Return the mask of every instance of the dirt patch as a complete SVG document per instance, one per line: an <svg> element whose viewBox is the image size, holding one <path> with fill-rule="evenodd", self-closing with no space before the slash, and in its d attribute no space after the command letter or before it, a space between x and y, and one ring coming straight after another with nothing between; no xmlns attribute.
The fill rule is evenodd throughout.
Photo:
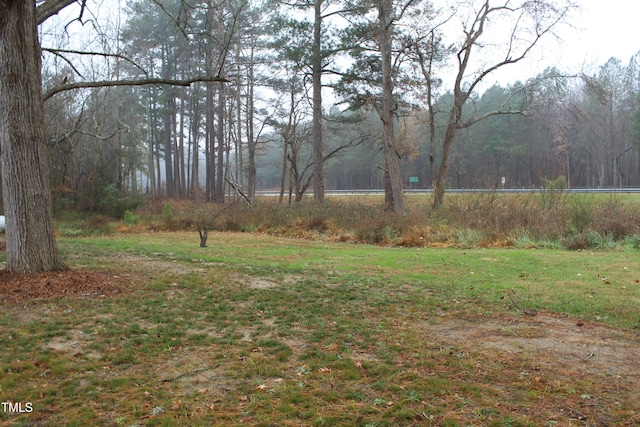
<svg viewBox="0 0 640 427"><path fill-rule="evenodd" d="M95 360L99 360L104 356L96 351L89 350L89 345L93 338L85 334L79 330L73 330L69 332L68 336L60 337L55 337L42 346L43 349L64 353L66 353L74 357L84 356L84 357Z"/></svg>
<svg viewBox="0 0 640 427"><path fill-rule="evenodd" d="M278 288L282 285L291 285L296 283L301 280L301 277L294 275L286 275L279 283L274 280L269 280L258 277L250 277L242 281L242 285L249 289L273 289Z"/></svg>
<svg viewBox="0 0 640 427"><path fill-rule="evenodd" d="M0 302L19 303L36 300L66 297L97 297L110 296L127 291L126 283L132 281L128 275L119 275L111 273L83 270L71 270L59 272L49 272L33 275L26 275L0 270Z"/></svg>
<svg viewBox="0 0 640 427"><path fill-rule="evenodd" d="M471 348L481 351L486 350L529 360L542 369L547 368L561 371L571 375L594 375L640 382L640 373L637 368L640 363L640 336L634 332L615 329L592 322L586 322L551 314L540 313L533 317L505 316L497 316L476 321L456 319L443 319L442 322L421 325L428 335L438 340L443 348L454 348L464 351Z"/></svg>
<svg viewBox="0 0 640 427"><path fill-rule="evenodd" d="M278 288L280 285L270 280L266 280L261 278L252 278L247 280L244 284L248 289L259 289L257 290L265 289L269 289Z"/></svg>

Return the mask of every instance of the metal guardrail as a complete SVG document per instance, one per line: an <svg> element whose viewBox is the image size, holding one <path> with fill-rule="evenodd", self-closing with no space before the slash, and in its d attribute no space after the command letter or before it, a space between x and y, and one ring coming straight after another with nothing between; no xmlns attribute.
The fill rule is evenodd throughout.
<svg viewBox="0 0 640 427"><path fill-rule="evenodd" d="M522 194L527 193L541 193L543 190L539 188L532 189L522 188L499 188L497 189L447 189L447 193L518 193ZM629 188L579 188L563 189L562 191L568 193L599 193L610 194L615 193L619 194L632 193L640 193L640 187L633 187ZM329 190L325 191L325 196L352 196L375 195L380 195L384 194L384 189L357 189L355 190ZM433 193L433 189L404 189L404 194L425 195L429 195ZM262 196L279 196L279 191L259 190L255 194ZM304 194L307 195L313 195L312 190Z"/></svg>

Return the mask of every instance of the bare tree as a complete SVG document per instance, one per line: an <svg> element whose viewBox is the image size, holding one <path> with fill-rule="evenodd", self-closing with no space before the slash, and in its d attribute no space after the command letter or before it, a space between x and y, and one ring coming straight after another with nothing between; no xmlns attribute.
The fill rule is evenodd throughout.
<svg viewBox="0 0 640 427"><path fill-rule="evenodd" d="M492 73L505 66L519 62L526 58L543 37L551 35L554 28L564 20L573 6L569 0L561 0L557 2L550 0L502 0L498 2L482 0L469 22L465 23L463 40L456 53L457 70L453 86L453 98L449 113L448 123L442 143L442 155L438 172L433 184L434 188L434 207L439 207L443 204L451 158L451 152L458 131L468 127L489 116L498 114L521 113L509 111L495 111L481 116L463 120L463 108L480 84ZM482 64L479 69L472 69L472 58L481 49L483 37L487 35L487 27L493 18L495 22L512 23L507 39L503 43L504 52L495 62Z"/></svg>

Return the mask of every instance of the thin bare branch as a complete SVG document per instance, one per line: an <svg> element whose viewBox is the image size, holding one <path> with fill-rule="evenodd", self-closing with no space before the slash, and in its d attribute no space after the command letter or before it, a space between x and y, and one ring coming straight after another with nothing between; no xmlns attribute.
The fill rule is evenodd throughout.
<svg viewBox="0 0 640 427"><path fill-rule="evenodd" d="M498 110L492 111L477 117L475 117L464 122L459 125L459 129L464 129L470 127L475 124L481 121L493 116L504 115L514 115L527 116L527 112L520 110L502 110Z"/></svg>
<svg viewBox="0 0 640 427"><path fill-rule="evenodd" d="M130 80L115 80L87 82L77 82L64 84L54 87L43 94L44 101L61 92L78 89L87 88L126 86L162 85L175 86L189 86L194 83L199 82L229 82L228 78L217 76L201 76L187 79L175 79L149 78Z"/></svg>
<svg viewBox="0 0 640 427"><path fill-rule="evenodd" d="M47 51L57 56L67 63L76 74L82 78L84 78L84 77L71 61L65 56L60 53L55 51L55 49L51 50L46 48L41 49Z"/></svg>
<svg viewBox="0 0 640 427"><path fill-rule="evenodd" d="M125 56L120 54L109 53L103 52L85 51L66 49L42 48L42 50L53 54L58 56L70 65L71 65L75 72L82 77L82 76L79 72L63 54L70 54L85 55L96 56L109 57L123 60L131 64L140 70L147 76L147 72L141 66L131 59Z"/></svg>

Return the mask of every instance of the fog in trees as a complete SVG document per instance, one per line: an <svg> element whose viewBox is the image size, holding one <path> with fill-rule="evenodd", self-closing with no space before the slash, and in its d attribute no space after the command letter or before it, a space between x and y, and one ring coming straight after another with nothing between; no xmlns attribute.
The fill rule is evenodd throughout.
<svg viewBox="0 0 640 427"><path fill-rule="evenodd" d="M32 224L27 211L13 211L19 182L42 195L47 223L54 212L75 209L118 217L147 199L165 197L224 203L253 198L261 190L276 190L298 201L313 188L321 204L323 189L386 189L388 206L400 214L403 209L403 191L409 187L435 190L438 205L446 188L539 188L546 180L562 176L571 187L628 187L640 185L640 62L638 54L627 64L613 57L592 73L567 75L563 70L548 69L514 82L488 83L493 71L534 54L537 41L565 22L572 5L562 1L517 2L512 0L466 2L457 10L439 9L428 1L380 2L341 1L297 3L230 0L185 2L137 0L108 13L89 1L63 10L72 2L48 0L32 12L34 33L43 41L42 70L43 114L37 113L38 96L12 95L2 97L3 111L16 111L9 99L22 96L38 123L28 126L44 133L25 153L37 157L38 184L18 175L10 164L18 118L5 113L2 140L4 209L8 226L19 234L8 237L8 253L21 246L31 228L48 237L50 253L56 253L52 226ZM15 66L17 40L7 31L17 12L2 4L4 53L2 70ZM57 255L45 263L26 260L24 271L63 268ZM505 31L492 26L490 16L513 24ZM38 53L40 43L34 38L27 42Z"/></svg>

